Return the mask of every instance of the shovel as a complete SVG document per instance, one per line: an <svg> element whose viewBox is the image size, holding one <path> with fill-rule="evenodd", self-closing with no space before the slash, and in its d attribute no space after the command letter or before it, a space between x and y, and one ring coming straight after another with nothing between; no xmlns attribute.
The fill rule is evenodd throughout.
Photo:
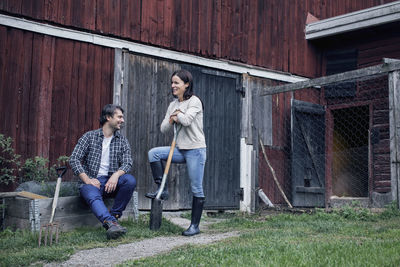
<svg viewBox="0 0 400 267"><path fill-rule="evenodd" d="M53 237L53 233L55 233L55 243L58 243L59 226L59 222L53 222L55 211L57 205L61 183L62 176L64 175L68 167L64 166L56 169L58 177L57 180L54 196L52 206L52 210L50 220L48 224L42 226L39 233L39 238L38 243L39 247L41 246L42 236L43 232L44 234L44 245L46 246L48 241L49 241L49 245L52 245Z"/></svg>
<svg viewBox="0 0 400 267"><path fill-rule="evenodd" d="M153 200L152 198L150 217L150 229L153 230L157 230L161 227L162 217L163 204L163 200L159 199L164 189L167 177L171 163L173 154L176 144L176 139L180 130L182 126L177 130L177 127L175 123L174 125L174 135L167 160L161 184L157 194L155 198Z"/></svg>

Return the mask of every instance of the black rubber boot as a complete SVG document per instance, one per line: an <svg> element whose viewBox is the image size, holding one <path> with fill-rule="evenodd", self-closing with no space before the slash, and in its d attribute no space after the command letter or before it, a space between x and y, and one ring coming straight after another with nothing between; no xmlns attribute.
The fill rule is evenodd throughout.
<svg viewBox="0 0 400 267"><path fill-rule="evenodd" d="M150 192L145 194L145 197L152 199L156 198L158 192L160 187L163 175L164 169L163 165L161 161L157 161L155 162L151 162L150 165L153 176L154 181L157 185L157 190L154 192ZM167 200L169 197L167 183L166 181L163 192L161 194L160 198L163 200Z"/></svg>
<svg viewBox="0 0 400 267"><path fill-rule="evenodd" d="M192 236L200 233L199 226L200 221L202 214L205 198L203 197L193 197L192 208L191 220L191 224L187 230L182 233L182 235L187 236Z"/></svg>
<svg viewBox="0 0 400 267"><path fill-rule="evenodd" d="M107 239L115 239L125 234L127 230L123 227L116 221L106 221L103 223L103 227L107 230L106 235L107 235Z"/></svg>

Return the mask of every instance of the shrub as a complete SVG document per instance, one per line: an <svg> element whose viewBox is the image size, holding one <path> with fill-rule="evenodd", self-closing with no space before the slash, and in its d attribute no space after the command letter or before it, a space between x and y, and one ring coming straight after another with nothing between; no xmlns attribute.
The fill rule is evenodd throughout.
<svg viewBox="0 0 400 267"><path fill-rule="evenodd" d="M21 168L22 173L21 180L20 182L33 181L40 182L44 182L49 180L51 178L48 176L53 174L51 170L49 170L48 166L47 168L49 160L45 158L37 156L36 157L27 159Z"/></svg>
<svg viewBox="0 0 400 267"><path fill-rule="evenodd" d="M16 154L12 146L13 141L11 137L7 137L0 133L0 184L6 184L13 183L15 180L19 171L19 168L21 164L20 159L20 155Z"/></svg>
<svg viewBox="0 0 400 267"><path fill-rule="evenodd" d="M16 154L12 146L13 144L13 139L2 134L0 134L0 184L7 184L15 182L17 177L19 177L19 184L27 181L44 182L57 178L56 168L58 167L67 165L69 157L67 156L61 156L57 159L57 163L49 167L49 160L43 157L37 156L33 158L29 158L22 162L20 155Z"/></svg>

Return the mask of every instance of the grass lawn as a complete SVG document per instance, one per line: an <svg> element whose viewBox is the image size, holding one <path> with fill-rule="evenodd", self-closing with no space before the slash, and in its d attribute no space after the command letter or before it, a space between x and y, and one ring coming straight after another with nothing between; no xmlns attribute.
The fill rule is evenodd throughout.
<svg viewBox="0 0 400 267"><path fill-rule="evenodd" d="M269 216L236 216L224 222L212 226L214 231L222 231L239 230L243 235L210 245L183 247L166 254L140 260L126 262L123 266L134 266L138 265L147 266L400 266L400 212L393 206L379 215L370 213L369 210L348 208L337 210L329 214L319 210L313 214L291 215L285 214Z"/></svg>
<svg viewBox="0 0 400 267"><path fill-rule="evenodd" d="M34 263L43 262L48 262L65 261L74 253L79 250L92 248L116 246L122 244L129 243L148 238L160 236L177 235L181 234L182 228L172 224L168 221L164 220L159 231L153 231L149 230L149 220L148 216L142 216L138 222L128 221L122 221L120 224L126 227L128 231L126 235L116 240L107 240L104 228L100 227L90 227L80 228L72 231L60 233L59 243L55 245L38 247L38 234L27 231L18 231L14 232L7 229L4 231L0 232L0 266L26 266Z"/></svg>
<svg viewBox="0 0 400 267"><path fill-rule="evenodd" d="M284 213L276 215L246 215L238 213L226 216L226 220L209 226L208 232L241 231L240 236L209 245L197 246L186 246L158 256L134 261L125 262L122 266L244 266L400 266L400 211L393 205L380 214L374 214L365 209L345 208L326 213L321 210L317 210L311 214L290 214ZM7 230L0 232L0 266L21 266L36 263L68 260L69 256L78 250L98 247L115 246L157 236L180 235L181 228L164 221L160 230L156 232L148 230L148 216L142 216L139 222L122 222L124 226L128 228L128 234L119 240L106 241L104 229L98 228L84 228L61 234L59 244L48 247L37 248L37 234L32 234L27 231L20 231L14 232Z"/></svg>

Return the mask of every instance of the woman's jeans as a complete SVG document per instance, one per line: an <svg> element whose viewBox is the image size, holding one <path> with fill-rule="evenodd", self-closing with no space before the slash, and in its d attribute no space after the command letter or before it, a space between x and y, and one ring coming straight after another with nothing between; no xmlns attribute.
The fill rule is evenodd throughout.
<svg viewBox="0 0 400 267"><path fill-rule="evenodd" d="M186 163L189 177L190 179L193 196L198 197L204 197L203 186L203 182L204 170L206 159L206 148L192 149L183 149L175 148L172 159L172 163ZM150 163L163 160L166 161L170 150L169 145L164 147L156 147L151 149L148 153Z"/></svg>
<svg viewBox="0 0 400 267"><path fill-rule="evenodd" d="M102 176L97 178L101 183L100 189L92 185L87 184L83 184L80 188L80 194L85 200L98 220L102 223L105 221L115 221L117 217L121 217L122 213L125 209L131 198L134 190L136 186L136 179L130 174L125 174L121 176L120 175L115 192L109 193L105 192L105 186L110 176ZM104 203L103 198L110 198L114 198L114 204L109 212L107 208Z"/></svg>

